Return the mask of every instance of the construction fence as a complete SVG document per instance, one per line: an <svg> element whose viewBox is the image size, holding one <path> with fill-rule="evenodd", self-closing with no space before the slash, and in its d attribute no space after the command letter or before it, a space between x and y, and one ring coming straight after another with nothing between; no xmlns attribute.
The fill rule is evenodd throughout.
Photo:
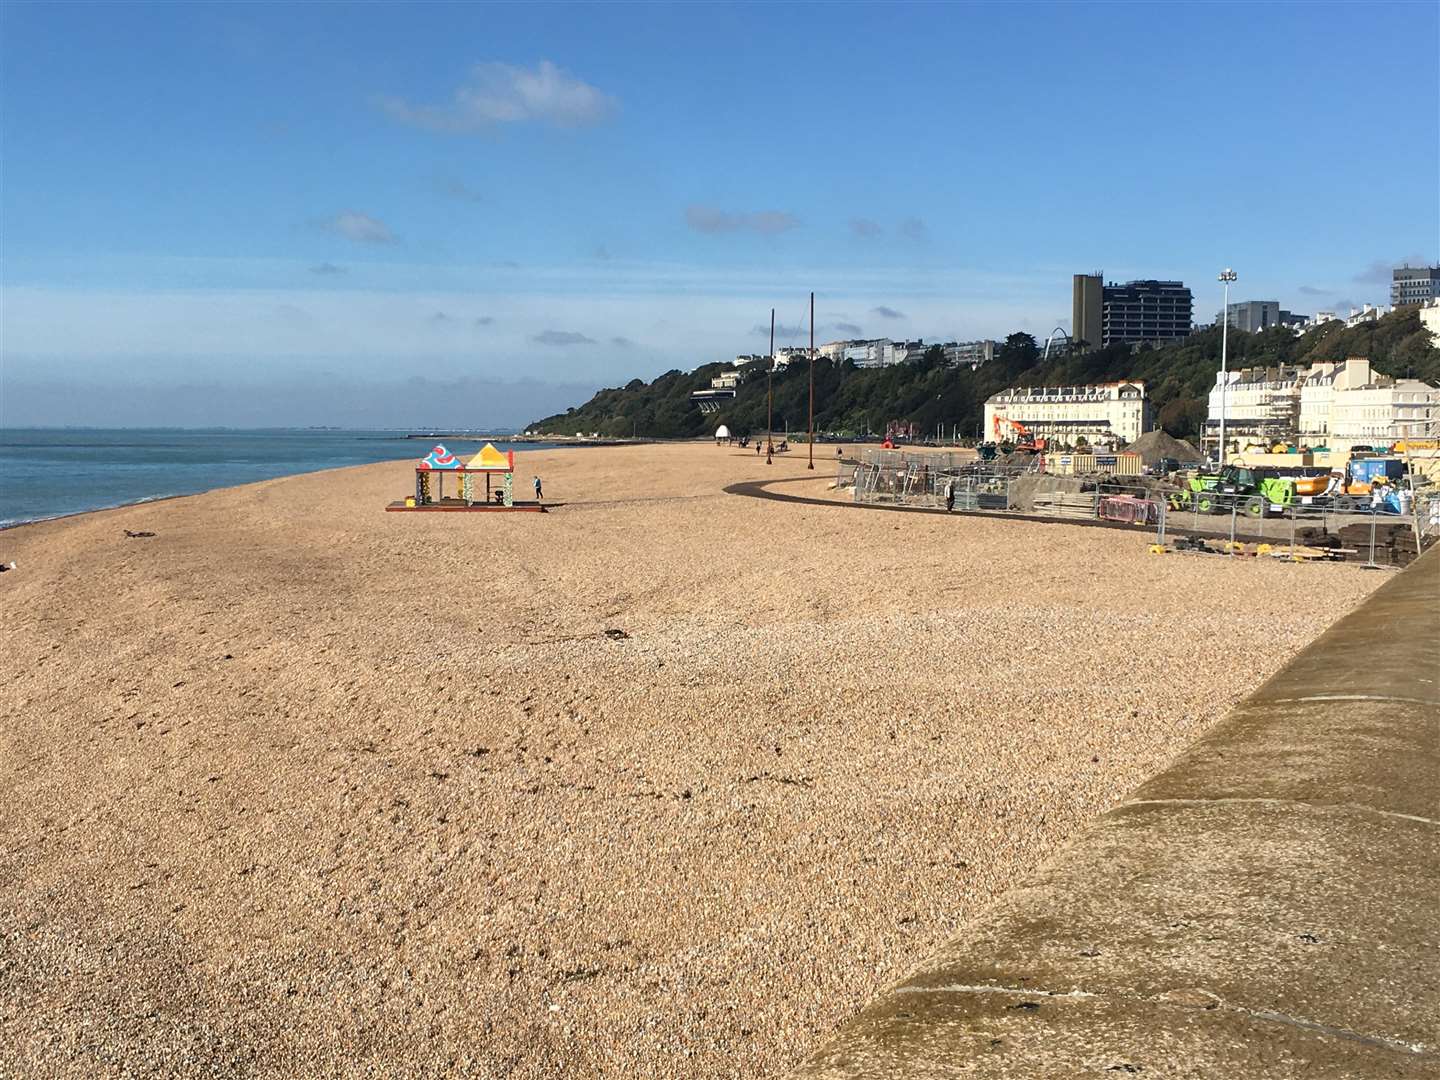
<svg viewBox="0 0 1440 1080"><path fill-rule="evenodd" d="M975 510L1007 510L1011 508L1011 485L1020 476L1035 476L1039 463L1016 465L977 464L972 455L948 453L917 453L899 450L865 451L860 462L842 462L837 477L837 487L853 486L853 499L858 503L902 505L920 507L944 507L950 499L954 509Z"/></svg>
<svg viewBox="0 0 1440 1080"><path fill-rule="evenodd" d="M1351 509L1338 509L1330 505L1294 503L1279 507L1255 496L1220 501L1203 493L1188 493L1174 505L1168 505L1164 514L1170 530L1221 537L1233 543L1237 537L1276 545L1292 554L1328 552L1337 557L1358 558L1370 566L1401 566L1440 538L1440 492L1407 491L1398 510L1380 503Z"/></svg>
<svg viewBox="0 0 1440 1080"><path fill-rule="evenodd" d="M1178 532L1225 542L1231 551L1239 541L1268 544L1278 554L1300 555L1326 552L1336 558L1359 559L1372 566L1403 565L1431 543L1440 540L1440 492L1406 491L1399 510L1380 505L1344 510L1321 504L1274 505L1257 496L1218 500L1213 493L1164 492L1137 481L1091 482L1039 473L1033 464L1005 465L978 463L967 455L882 450L866 452L860 461L841 463L836 486L852 486L856 503L1008 513L1024 516L1111 522L1151 533L1156 544L1166 544L1168 535Z"/></svg>

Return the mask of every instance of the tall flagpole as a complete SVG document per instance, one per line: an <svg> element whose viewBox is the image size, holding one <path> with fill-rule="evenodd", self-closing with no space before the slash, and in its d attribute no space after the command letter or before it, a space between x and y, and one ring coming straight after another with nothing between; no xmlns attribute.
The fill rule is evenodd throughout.
<svg viewBox="0 0 1440 1080"><path fill-rule="evenodd" d="M773 395L774 343L775 309L772 309L771 317L769 361L767 371L767 444L766 465L773 464Z"/></svg>
<svg viewBox="0 0 1440 1080"><path fill-rule="evenodd" d="M814 291L810 295L810 344L809 367L809 428L808 435L809 457L807 469L814 470L813 451L815 438L814 423L814 370L815 356L814 333Z"/></svg>

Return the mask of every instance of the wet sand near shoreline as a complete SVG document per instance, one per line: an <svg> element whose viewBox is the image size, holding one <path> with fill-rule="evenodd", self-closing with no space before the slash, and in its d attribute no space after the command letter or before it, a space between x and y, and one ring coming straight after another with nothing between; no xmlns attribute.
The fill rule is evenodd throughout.
<svg viewBox="0 0 1440 1080"><path fill-rule="evenodd" d="M1089 819L1162 765L1385 577L1351 566L1149 556L1144 538L1097 529L769 502L722 493L730 482L775 477L796 494L819 494L834 477L833 447L806 478L803 446L768 467L752 453L700 444L517 451L517 488L538 472L555 507L549 514L385 514L382 508L414 487L409 464L392 462L283 479L0 532L0 613L7 659L0 685L0 1076L224 1076L753 1077L780 1073Z"/></svg>

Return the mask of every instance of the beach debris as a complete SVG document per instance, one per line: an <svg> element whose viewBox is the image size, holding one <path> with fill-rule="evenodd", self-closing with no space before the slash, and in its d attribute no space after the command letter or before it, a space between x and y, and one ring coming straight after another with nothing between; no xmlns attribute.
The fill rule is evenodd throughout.
<svg viewBox="0 0 1440 1080"><path fill-rule="evenodd" d="M630 638L629 633L620 628L611 628L604 631L604 635L611 640L625 640Z"/></svg>
<svg viewBox="0 0 1440 1080"><path fill-rule="evenodd" d="M789 785L810 788L814 786L813 778L806 776L775 775L767 771L760 774L744 777L742 782L749 783L763 781L769 781L784 785Z"/></svg>
<svg viewBox="0 0 1440 1080"><path fill-rule="evenodd" d="M7 564L0 564L0 572L15 570L17 565L13 560Z"/></svg>
<svg viewBox="0 0 1440 1080"><path fill-rule="evenodd" d="M151 538L157 536L153 531L132 531L127 529L123 531L127 538Z"/></svg>
<svg viewBox="0 0 1440 1080"><path fill-rule="evenodd" d="M583 981L587 981L596 977L602 973L602 969L598 967L578 967L561 972L561 981L565 983Z"/></svg>
<svg viewBox="0 0 1440 1080"><path fill-rule="evenodd" d="M1220 1000L1215 994L1200 988L1191 987L1171 990L1162 995L1160 1000L1172 1004L1212 1010L1218 1007Z"/></svg>

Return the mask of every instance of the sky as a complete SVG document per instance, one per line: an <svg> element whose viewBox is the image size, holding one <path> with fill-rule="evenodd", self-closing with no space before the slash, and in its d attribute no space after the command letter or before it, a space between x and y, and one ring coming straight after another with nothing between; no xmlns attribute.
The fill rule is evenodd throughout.
<svg viewBox="0 0 1440 1080"><path fill-rule="evenodd" d="M766 350L773 306L779 346L808 344L809 292L815 291L816 342L853 336L961 340L1070 328L1071 274L1182 279L1195 290L1197 322L1220 309L1219 269L1237 269L1231 300L1274 299L1298 313L1388 302L1389 267L1400 261L1440 261L1440 4L837 4L831 5L29 4L0 7L0 424L455 426L508 428L582 402L597 388Z"/></svg>

